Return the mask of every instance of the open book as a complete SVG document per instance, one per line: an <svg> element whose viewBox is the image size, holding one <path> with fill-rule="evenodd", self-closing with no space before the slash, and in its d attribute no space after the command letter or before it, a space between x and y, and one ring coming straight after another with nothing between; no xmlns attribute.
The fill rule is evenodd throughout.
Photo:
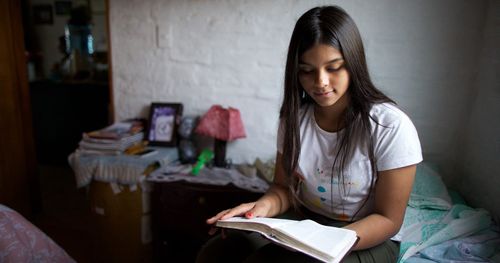
<svg viewBox="0 0 500 263"><path fill-rule="evenodd" d="M357 242L358 238L355 231L347 229L322 225L310 220L304 220L300 221L284 219L268 218L256 218L248 219L241 217L234 217L227 219L217 221L216 226L220 227L259 232L270 240L285 247L301 252L324 262L333 263L340 262L343 258Z"/></svg>

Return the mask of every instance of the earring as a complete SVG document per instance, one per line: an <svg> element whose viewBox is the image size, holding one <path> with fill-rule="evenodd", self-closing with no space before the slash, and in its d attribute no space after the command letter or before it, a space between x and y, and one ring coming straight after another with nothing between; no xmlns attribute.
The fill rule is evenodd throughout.
<svg viewBox="0 0 500 263"><path fill-rule="evenodd" d="M302 98L303 100L306 96L306 94L304 90L302 90Z"/></svg>

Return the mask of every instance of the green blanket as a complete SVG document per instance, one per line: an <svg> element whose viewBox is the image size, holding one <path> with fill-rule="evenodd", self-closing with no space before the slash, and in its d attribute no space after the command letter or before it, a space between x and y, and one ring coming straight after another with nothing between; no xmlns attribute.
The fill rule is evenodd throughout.
<svg viewBox="0 0 500 263"><path fill-rule="evenodd" d="M417 172L414 185L406 212L403 225L398 235L401 239L400 257L398 262L403 262L413 255L425 248L453 239L470 235L490 227L492 222L491 218L487 211L480 209L474 209L460 202L453 204L447 189L440 177L435 171L425 164L420 164L417 168ZM454 200L460 200L456 196Z"/></svg>

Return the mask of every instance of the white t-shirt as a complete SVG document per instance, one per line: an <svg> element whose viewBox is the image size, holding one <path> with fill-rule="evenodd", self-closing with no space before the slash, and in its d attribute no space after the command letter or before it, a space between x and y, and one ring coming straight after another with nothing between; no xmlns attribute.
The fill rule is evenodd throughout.
<svg viewBox="0 0 500 263"><path fill-rule="evenodd" d="M297 172L303 177L299 189L299 201L310 210L330 218L343 221L347 221L352 219L357 220L370 214L373 210L375 189L371 193L370 198L360 211L352 218L362 205L370 190L370 183L373 176L375 186L377 175L372 173L371 165L369 159L368 148L365 144L357 145L353 150L353 158L347 163L344 172L344 180L339 180L337 172L332 176L332 168L336 154L337 137L344 131L334 132L328 132L320 128L314 119L314 106L303 106L299 114L305 114L300 124L301 154L300 152ZM371 131L373 136L375 161L378 171L388 170L416 164L422 161L422 156L420 144L417 132L413 124L406 114L390 103L375 104L370 111L371 121ZM278 151L282 154L283 146L284 128L281 124L278 133Z"/></svg>

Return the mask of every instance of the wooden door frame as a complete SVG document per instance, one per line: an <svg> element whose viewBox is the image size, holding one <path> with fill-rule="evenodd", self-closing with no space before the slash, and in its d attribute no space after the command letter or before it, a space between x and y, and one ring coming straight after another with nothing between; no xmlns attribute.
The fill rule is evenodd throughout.
<svg viewBox="0 0 500 263"><path fill-rule="evenodd" d="M4 176L3 180L11 187L17 187L20 189L9 189L10 194L3 196L5 202L13 208L28 218L32 218L33 214L41 210L41 196L40 192L39 179L37 175L37 165L31 114L29 87L28 82L22 19L21 5L20 1L14 0L2 1L8 16L4 19L6 31L8 31L3 33L6 40L6 46L5 47L10 55L4 63L9 63L11 70L6 74L7 80L12 80L12 84L1 88L11 89L12 97L8 97L3 99L12 99L10 108L6 108L15 113L19 116L19 121L14 123L13 127L3 127L3 129L12 129L8 132L21 133L21 145L16 145L10 143L2 148L3 154L7 159L2 165L4 171L12 172L12 174L5 174L0 176ZM22 151L16 153L18 154L9 155L9 150L16 146L22 147ZM18 161L23 164L24 168L18 167L13 166L12 161ZM20 182L27 182L27 189L23 189L23 185L19 185ZM9 180L19 182L10 185ZM9 120L5 120L2 124L8 124ZM8 178L15 175L16 179ZM24 196L26 192L28 196ZM10 157L15 159L8 159Z"/></svg>
<svg viewBox="0 0 500 263"><path fill-rule="evenodd" d="M110 122L114 122L115 120L114 108L113 85L112 68L113 70L112 63L112 59L111 36L111 28L110 23L111 25L110 12L110 0L105 0L106 12L106 19L107 23L106 27L107 33L107 44L108 54L107 52L108 60L108 80L109 98L108 119Z"/></svg>
<svg viewBox="0 0 500 263"><path fill-rule="evenodd" d="M13 104L20 116L19 127L5 127L2 129L20 129L22 144L18 146L23 148L22 161L25 167L21 175L11 174L0 175L0 183L2 183L1 176L25 176L27 183L27 189L12 189L12 191L27 191L28 195L22 198L30 201L27 202L18 200L6 203L26 217L32 219L34 215L42 210L42 205L40 184L38 174L38 165L36 156L34 136L32 120L30 97L25 52L24 32L21 1L15 0L2 1L7 10L8 16L5 20L8 29L4 36L7 40L7 49L12 51L9 60L5 63L9 63L13 73L14 99ZM114 107L112 69L110 14L109 10L110 6L109 0L105 0L107 20L108 49L109 111L109 119L112 123L114 119ZM0 165L5 167L4 171L9 170L8 160L3 164L1 160ZM5 152L9 149L1 149Z"/></svg>

